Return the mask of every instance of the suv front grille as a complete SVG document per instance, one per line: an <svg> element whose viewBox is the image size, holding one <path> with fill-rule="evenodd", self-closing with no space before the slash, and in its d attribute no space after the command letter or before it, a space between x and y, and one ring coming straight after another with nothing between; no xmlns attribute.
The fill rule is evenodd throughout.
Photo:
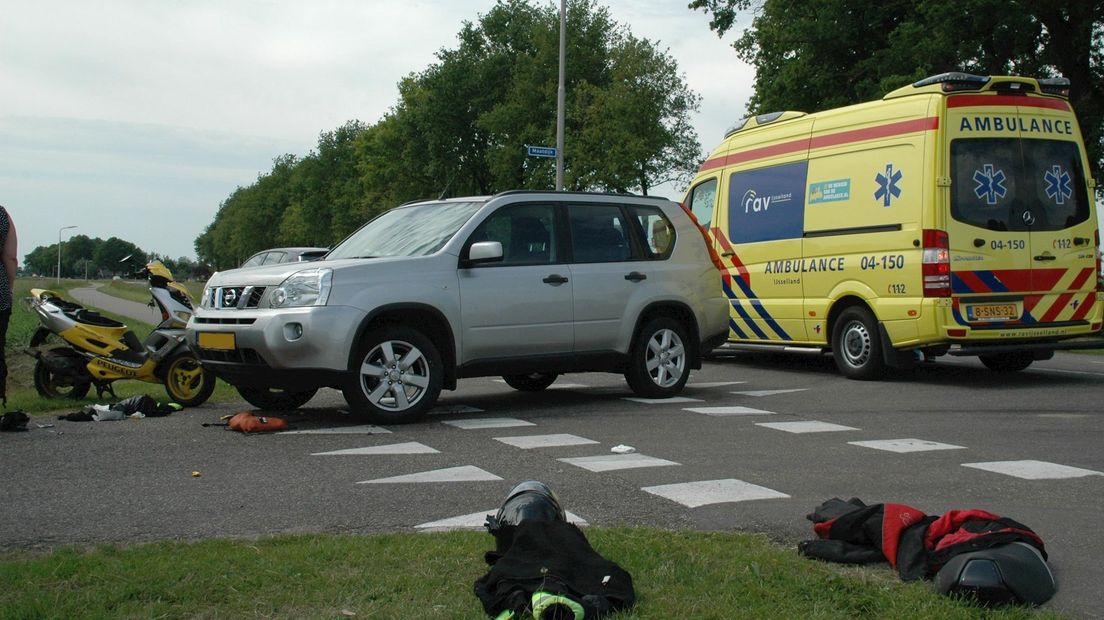
<svg viewBox="0 0 1104 620"><path fill-rule="evenodd" d="M258 307L266 289L264 286L230 286L211 288L208 293L208 297L205 301L208 308L221 309L246 309Z"/></svg>

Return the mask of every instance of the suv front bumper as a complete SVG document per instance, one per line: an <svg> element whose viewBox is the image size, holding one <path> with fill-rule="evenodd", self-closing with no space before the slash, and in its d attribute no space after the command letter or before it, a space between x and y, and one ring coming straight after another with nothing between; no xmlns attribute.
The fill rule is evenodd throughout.
<svg viewBox="0 0 1104 620"><path fill-rule="evenodd" d="M205 366L221 378L236 386L267 387L290 389L341 385L347 376L350 353L356 331L364 316L363 311L347 306L321 306L315 307L254 310L222 310L198 309L187 326L187 340Z"/></svg>

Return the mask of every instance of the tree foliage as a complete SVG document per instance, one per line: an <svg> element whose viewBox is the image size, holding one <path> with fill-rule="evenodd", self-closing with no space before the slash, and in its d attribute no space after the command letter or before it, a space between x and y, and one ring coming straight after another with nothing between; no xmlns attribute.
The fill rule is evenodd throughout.
<svg viewBox="0 0 1104 620"><path fill-rule="evenodd" d="M121 258L131 255L143 264L147 259L147 254L133 243L115 237L105 240L84 235L75 235L63 242L61 250L61 277L107 277L124 274L134 270L132 265L120 263ZM46 246L38 246L24 257L22 267L25 273L49 276L57 276L59 249L57 243Z"/></svg>
<svg viewBox="0 0 1104 620"><path fill-rule="evenodd" d="M720 35L736 27L741 13L753 13L751 25L743 30L734 45L739 56L756 67L755 91L748 105L751 114L790 109L813 111L879 98L887 92L929 75L955 70L986 75L1062 76L1071 80L1071 102L1077 112L1096 179L1104 176L1104 0L1055 1L1027 0L831 0L692 0L688 7L710 13L710 27Z"/></svg>
<svg viewBox="0 0 1104 620"><path fill-rule="evenodd" d="M297 245L332 246L370 217L408 200L447 195L486 195L509 189L553 189L555 178L554 159L526 157L526 146L555 144L559 41L559 10L550 3L536 4L531 0L501 0L483 16L462 25L455 48L439 50L435 63L399 82L399 98L388 114L371 126L354 121L320 136L317 148L302 158L289 155L276 159L272 169L248 187L240 187L222 203L216 217L195 243L198 256L218 268L234 267L251 254L267 247ZM647 191L665 181L688 181L698 166L700 146L688 116L698 108L699 97L688 89L674 59L652 41L635 37L592 0L571 0L567 12L567 63L564 186L574 190Z"/></svg>

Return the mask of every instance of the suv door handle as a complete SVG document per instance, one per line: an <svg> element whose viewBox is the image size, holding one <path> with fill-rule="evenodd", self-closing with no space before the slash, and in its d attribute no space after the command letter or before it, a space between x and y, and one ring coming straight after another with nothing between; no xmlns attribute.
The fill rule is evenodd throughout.
<svg viewBox="0 0 1104 620"><path fill-rule="evenodd" d="M562 284L568 282L568 278L558 274L552 274L543 278L543 282L548 284L557 285Z"/></svg>
<svg viewBox="0 0 1104 620"><path fill-rule="evenodd" d="M1032 258L1037 261L1051 261L1056 260L1056 256L1050 255L1037 255Z"/></svg>
<svg viewBox="0 0 1104 620"><path fill-rule="evenodd" d="M636 271L634 271L624 276L625 279L634 282L639 282L647 278L646 274Z"/></svg>

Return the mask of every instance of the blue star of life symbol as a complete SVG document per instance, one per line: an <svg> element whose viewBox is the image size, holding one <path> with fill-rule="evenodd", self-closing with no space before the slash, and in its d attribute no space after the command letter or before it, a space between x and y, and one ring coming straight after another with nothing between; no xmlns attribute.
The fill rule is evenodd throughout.
<svg viewBox="0 0 1104 620"><path fill-rule="evenodd" d="M995 205L998 198L1002 198L1006 195L1007 191L1004 185L1006 178L1003 170L994 170L993 164L985 164L982 170L976 170L973 176L973 180L978 183L975 189L975 194L979 199L984 198L989 205Z"/></svg>
<svg viewBox="0 0 1104 620"><path fill-rule="evenodd" d="M895 197L900 197L901 193L901 189L897 185L900 181L903 175L901 171L893 171L893 164L887 164L885 174L878 173L875 178L878 188L874 195L874 199L883 199L883 207L889 207L891 203L891 199Z"/></svg>
<svg viewBox="0 0 1104 620"><path fill-rule="evenodd" d="M1047 197L1055 201L1056 205L1061 205L1072 196L1071 178L1069 172L1062 170L1061 166L1056 165L1044 174L1044 180L1046 183L1046 193Z"/></svg>

